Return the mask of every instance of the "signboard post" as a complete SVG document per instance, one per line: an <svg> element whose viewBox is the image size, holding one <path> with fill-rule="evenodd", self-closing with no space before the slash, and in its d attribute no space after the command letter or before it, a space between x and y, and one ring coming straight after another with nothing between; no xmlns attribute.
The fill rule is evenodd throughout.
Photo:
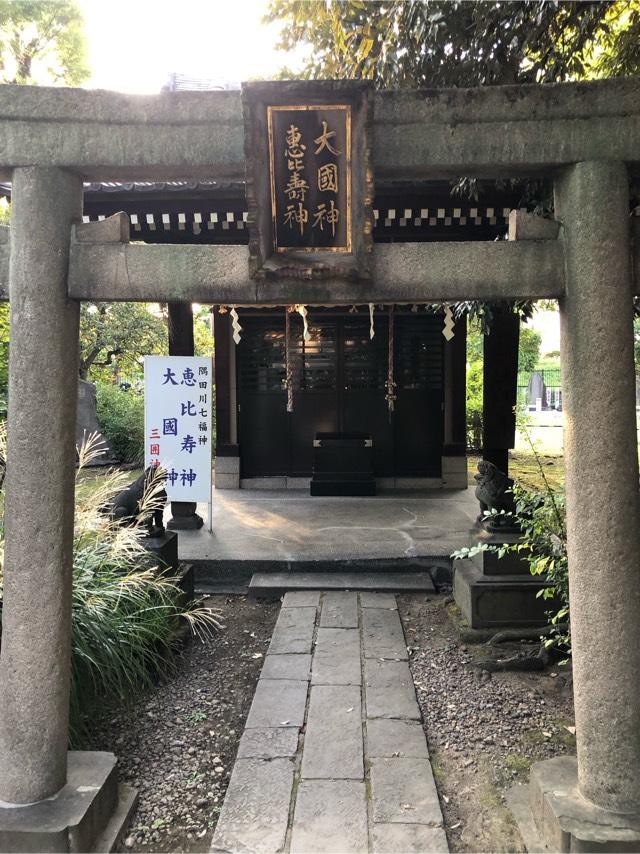
<svg viewBox="0 0 640 854"><path fill-rule="evenodd" d="M211 426L213 361L208 358L185 356L146 356L144 363L145 385L145 468L160 464L166 471L166 492L170 501L187 502L208 502L209 531L212 531L212 467Z"/></svg>

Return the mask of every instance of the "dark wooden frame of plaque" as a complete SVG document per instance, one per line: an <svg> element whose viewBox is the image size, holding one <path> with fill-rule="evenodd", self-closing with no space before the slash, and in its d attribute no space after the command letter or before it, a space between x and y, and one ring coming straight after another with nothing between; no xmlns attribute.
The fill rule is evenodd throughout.
<svg viewBox="0 0 640 854"><path fill-rule="evenodd" d="M373 87L370 81L330 81L251 82L242 84L242 95L245 137L246 184L249 238L249 274L254 279L328 278L355 281L369 281L372 275L373 225L373 198L374 190L369 135L372 124ZM272 212L271 175L267 107L303 106L319 107L334 105L350 105L351 111L351 251L335 251L330 248L302 248L283 252L275 249L274 230Z"/></svg>

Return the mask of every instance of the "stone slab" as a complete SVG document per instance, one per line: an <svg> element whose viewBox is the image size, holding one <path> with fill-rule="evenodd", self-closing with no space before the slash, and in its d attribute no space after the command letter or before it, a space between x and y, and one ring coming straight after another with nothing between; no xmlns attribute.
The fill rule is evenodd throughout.
<svg viewBox="0 0 640 854"><path fill-rule="evenodd" d="M310 680L311 664L311 655L306 653L298 654L267 654L265 658L262 670L260 676L261 679L285 679L301 681Z"/></svg>
<svg viewBox="0 0 640 854"><path fill-rule="evenodd" d="M320 592L309 590L294 590L286 593L282 603L282 608L299 607L310 607L317 608L320 602Z"/></svg>
<svg viewBox="0 0 640 854"><path fill-rule="evenodd" d="M99 854L109 854L119 849L138 804L138 793L136 789L121 783L118 787L118 798L116 807L104 829L93 843L93 850Z"/></svg>
<svg viewBox="0 0 640 854"><path fill-rule="evenodd" d="M427 854L448 854L449 850L447 839L444 829L440 827L432 827L420 824L405 824L393 823L387 824L373 823L371 832L372 840L372 854Z"/></svg>
<svg viewBox="0 0 640 854"><path fill-rule="evenodd" d="M419 709L416 701L414 685L407 662L367 659L364 663L366 710L367 718L394 718L420 721Z"/></svg>
<svg viewBox="0 0 640 854"><path fill-rule="evenodd" d="M0 805L0 851L91 851L96 838L107 828L110 819L117 810L119 792L117 783L116 758L112 753L92 751L71 751L68 755L67 783L56 796L28 805L16 807Z"/></svg>
<svg viewBox="0 0 640 854"><path fill-rule="evenodd" d="M397 603L395 597L392 593L385 593L363 592L360 595L360 604L362 608L376 608L397 610Z"/></svg>
<svg viewBox="0 0 640 854"><path fill-rule="evenodd" d="M339 685L362 685L360 645L360 634L358 628L350 629L318 628L312 667L312 684Z"/></svg>
<svg viewBox="0 0 640 854"><path fill-rule="evenodd" d="M397 611L387 609L365 608L362 613L362 628L363 650L364 658L407 660L408 657L406 643L401 622Z"/></svg>
<svg viewBox="0 0 640 854"><path fill-rule="evenodd" d="M298 789L291 838L291 854L368 854L367 814L365 782L338 780L303 780Z"/></svg>
<svg viewBox="0 0 640 854"><path fill-rule="evenodd" d="M294 727L277 727L275 728L261 728L245 729L240 741L236 759L267 759L295 757L298 747L299 730Z"/></svg>
<svg viewBox="0 0 640 854"><path fill-rule="evenodd" d="M319 627L324 628L332 628L345 629L358 627L358 609L357 594L353 592L329 592L324 595Z"/></svg>
<svg viewBox="0 0 640 854"><path fill-rule="evenodd" d="M369 758L417 758L428 760L429 756L425 734L421 724L416 721L391 719L375 719L367 721L366 753Z"/></svg>
<svg viewBox="0 0 640 854"><path fill-rule="evenodd" d="M312 686L311 690L301 769L302 779L364 779L361 701L361 689L357 686L321 686Z"/></svg>
<svg viewBox="0 0 640 854"><path fill-rule="evenodd" d="M311 653L313 635L315 626L316 612L315 608L307 607L287 607L281 609L271 640L268 651L269 654L307 654Z"/></svg>
<svg viewBox="0 0 640 854"><path fill-rule="evenodd" d="M549 851L543 842L535 822L529 801L529 784L516 784L505 793L505 802L514 817L528 854L542 854Z"/></svg>
<svg viewBox="0 0 640 854"><path fill-rule="evenodd" d="M328 572L255 572L249 587L249 595L256 597L261 597L280 595L286 591L299 590L343 590L435 593L435 587L429 572L377 571L365 571L343 572L336 569Z"/></svg>
<svg viewBox="0 0 640 854"><path fill-rule="evenodd" d="M260 854L271 854L284 848L287 829L294 770L292 760L281 758L268 761L256 759L241 759L236 761L212 843L211 852L240 852Z"/></svg>
<svg viewBox="0 0 640 854"><path fill-rule="evenodd" d="M429 761L405 758L378 758L372 759L370 772L371 786L372 815L374 823L424 824L433 827L442 827L443 821L437 791Z"/></svg>
<svg viewBox="0 0 640 854"><path fill-rule="evenodd" d="M303 727L308 685L307 681L259 679L246 723L246 728L256 728Z"/></svg>

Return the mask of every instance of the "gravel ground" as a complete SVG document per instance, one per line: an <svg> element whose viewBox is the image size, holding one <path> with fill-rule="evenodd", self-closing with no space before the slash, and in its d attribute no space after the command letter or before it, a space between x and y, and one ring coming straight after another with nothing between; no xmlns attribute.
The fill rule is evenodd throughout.
<svg viewBox="0 0 640 854"><path fill-rule="evenodd" d="M114 751L119 758L120 780L138 788L140 798L138 808L125 835L124 851L187 852L208 851L257 681L279 608L279 603L257 603L242 597L218 597L209 598L207 604L219 610L225 629L207 641L191 640L181 654L177 674L148 693L128 708L107 711L92 730L90 749Z"/></svg>
<svg viewBox="0 0 640 854"><path fill-rule="evenodd" d="M520 852L525 850L516 826L504 803L504 792L516 782L527 782L531 762L575 750L573 710L570 673L566 668L558 667L539 673L488 673L477 666L489 651L485 645L471 645L461 642L447 613L447 604L444 597L398 596L410 657L410 662L430 749L451 851L498 852ZM514 652L515 645L500 645L500 655Z"/></svg>

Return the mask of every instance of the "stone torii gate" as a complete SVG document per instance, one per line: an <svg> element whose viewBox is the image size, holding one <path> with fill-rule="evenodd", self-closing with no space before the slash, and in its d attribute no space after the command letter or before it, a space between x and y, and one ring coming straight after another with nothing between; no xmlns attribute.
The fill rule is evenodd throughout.
<svg viewBox="0 0 640 854"><path fill-rule="evenodd" d="M444 178L554 175L558 227L527 220L515 224L515 240L496 243L375 244L372 279L367 285L337 279L260 281L249 277L249 249L243 246L129 245L127 224L121 216L97 225L80 226L83 179L243 179L245 166L241 95L235 92L171 93L141 97L79 90L0 86L0 178L12 181L12 223L0 241L0 286L11 301L9 441L5 517L6 542L0 685L0 849L88 850L115 804L112 755L67 753L76 387L79 305L81 300L128 300L249 304L336 304L558 298L561 310L567 504L577 756L540 763L532 769L530 805L539 835L555 850L638 850L640 835L640 512L634 395L632 294L639 291L640 243L630 236L628 174L640 161L640 81L631 79L578 84L376 93L373 97L372 166L376 179L410 181ZM46 432L32 429L36 419L46 421Z"/></svg>

